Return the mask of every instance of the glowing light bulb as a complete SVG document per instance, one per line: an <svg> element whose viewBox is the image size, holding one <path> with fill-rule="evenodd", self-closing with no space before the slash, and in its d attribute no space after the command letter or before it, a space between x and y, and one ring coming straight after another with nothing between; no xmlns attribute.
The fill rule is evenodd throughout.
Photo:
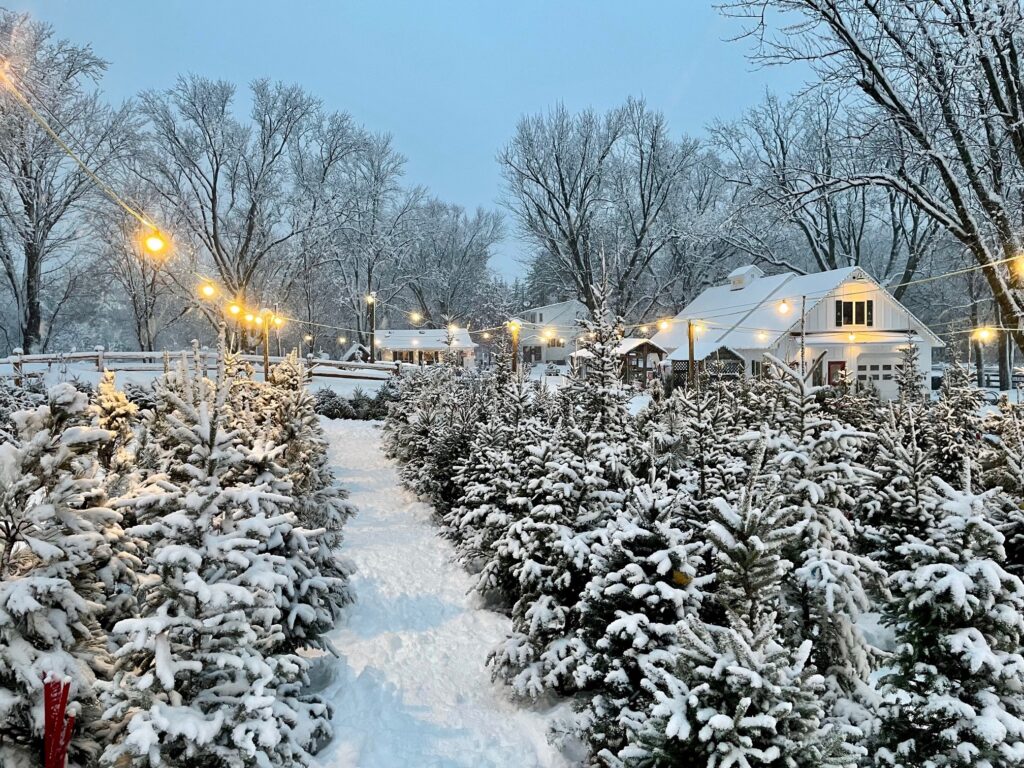
<svg viewBox="0 0 1024 768"><path fill-rule="evenodd" d="M275 315L274 317L273 315L272 321L275 326L280 327L283 323L283 318L279 316Z"/></svg>
<svg viewBox="0 0 1024 768"><path fill-rule="evenodd" d="M787 314L790 310L790 306L787 300L783 299L778 306L778 311L782 314Z"/></svg>
<svg viewBox="0 0 1024 768"><path fill-rule="evenodd" d="M211 283L207 282L200 285L199 291L202 296L206 298L212 298L217 294L216 287Z"/></svg>
<svg viewBox="0 0 1024 768"><path fill-rule="evenodd" d="M366 301L368 304L372 304L376 301L375 295L371 294L370 294L366 296Z"/></svg>
<svg viewBox="0 0 1024 768"><path fill-rule="evenodd" d="M760 331L757 333L757 337L759 341L766 341L768 338L768 334L764 331Z"/></svg>
<svg viewBox="0 0 1024 768"><path fill-rule="evenodd" d="M410 313L410 320L414 323L418 323L422 321L423 317L421 313L413 311L415 312Z"/></svg>
<svg viewBox="0 0 1024 768"><path fill-rule="evenodd" d="M851 343L855 342L856 338L856 334L852 332L848 334L848 339Z"/></svg>
<svg viewBox="0 0 1024 768"><path fill-rule="evenodd" d="M484 332L482 335L482 337L486 340L490 339L491 338L491 334L488 332Z"/></svg>
<svg viewBox="0 0 1024 768"><path fill-rule="evenodd" d="M658 323L658 328L663 331L668 330L670 324L668 320L663 320Z"/></svg>
<svg viewBox="0 0 1024 768"><path fill-rule="evenodd" d="M241 312L241 306L236 303L231 303L228 307L229 314L238 316Z"/></svg>
<svg viewBox="0 0 1024 768"><path fill-rule="evenodd" d="M248 322L253 322L253 321L255 317L253 313L246 313L244 317L245 321Z"/></svg>
<svg viewBox="0 0 1024 768"><path fill-rule="evenodd" d="M304 340L308 343L312 342L314 338L311 334L305 334L304 336Z"/></svg>
<svg viewBox="0 0 1024 768"><path fill-rule="evenodd" d="M647 326L641 326L638 330L641 335L645 335L648 333L649 329Z"/></svg>
<svg viewBox="0 0 1024 768"><path fill-rule="evenodd" d="M144 247L152 254L156 255L164 251L167 246L167 241L160 232L154 230L147 235L143 240Z"/></svg>
<svg viewBox="0 0 1024 768"><path fill-rule="evenodd" d="M253 318L254 323L259 326L263 324L264 320L262 316L258 315Z"/></svg>
<svg viewBox="0 0 1024 768"><path fill-rule="evenodd" d="M346 343L347 340L345 336L339 336L338 339L338 344L342 344Z"/></svg>

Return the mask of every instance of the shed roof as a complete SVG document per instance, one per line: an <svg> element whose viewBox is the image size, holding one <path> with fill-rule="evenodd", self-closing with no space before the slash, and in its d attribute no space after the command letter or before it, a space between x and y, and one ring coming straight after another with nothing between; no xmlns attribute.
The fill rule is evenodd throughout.
<svg viewBox="0 0 1024 768"><path fill-rule="evenodd" d="M388 350L410 350L443 351L448 349L449 331L445 329L387 329L376 332L381 348ZM473 349L477 346L465 328L459 328L452 333L452 349Z"/></svg>

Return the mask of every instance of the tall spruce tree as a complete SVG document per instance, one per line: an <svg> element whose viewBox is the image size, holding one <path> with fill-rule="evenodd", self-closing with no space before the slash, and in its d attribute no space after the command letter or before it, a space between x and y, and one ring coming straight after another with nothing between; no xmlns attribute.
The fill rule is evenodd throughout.
<svg viewBox="0 0 1024 768"><path fill-rule="evenodd" d="M678 661L678 621L699 609L708 577L699 578L700 563L697 544L692 541L692 534L676 526L680 493L672 493L663 482L636 485L629 494L624 509L608 524L599 539L604 570L594 575L581 593L579 637L585 650L574 672L578 688L594 691L581 705L581 727L593 754L614 755L625 746L627 735L641 731L653 703L653 691L664 670L672 669Z"/></svg>

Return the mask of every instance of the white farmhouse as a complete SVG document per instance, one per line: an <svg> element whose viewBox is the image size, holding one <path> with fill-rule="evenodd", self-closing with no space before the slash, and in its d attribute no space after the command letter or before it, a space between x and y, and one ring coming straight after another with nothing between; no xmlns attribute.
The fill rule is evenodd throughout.
<svg viewBox="0 0 1024 768"><path fill-rule="evenodd" d="M520 339L520 348L523 361L527 363L542 363L565 364L571 353L575 351L578 338L583 334L578 321L590 316L585 304L576 299L524 310L518 317L521 326Z"/></svg>
<svg viewBox="0 0 1024 768"><path fill-rule="evenodd" d="M688 327L694 327L694 359L699 364L715 358L724 363L726 371L756 376L767 352L797 367L800 363L802 342L806 369L812 373L814 383L833 382L839 371L852 370L858 383L873 382L883 397L892 399L897 393L895 376L900 363L900 353L910 339L919 349L921 371L931 368L932 349L944 346L941 340L859 266L805 275L788 273L766 276L756 265L737 268L729 275L727 284L706 289L652 339L669 352L674 377L686 376L689 358Z"/></svg>
<svg viewBox="0 0 1024 768"><path fill-rule="evenodd" d="M415 364L429 364L438 362L447 351L457 353L464 367L471 367L474 362L477 345L473 342L466 328L458 328L450 332L446 329L393 329L378 330L376 336L381 359L385 361Z"/></svg>

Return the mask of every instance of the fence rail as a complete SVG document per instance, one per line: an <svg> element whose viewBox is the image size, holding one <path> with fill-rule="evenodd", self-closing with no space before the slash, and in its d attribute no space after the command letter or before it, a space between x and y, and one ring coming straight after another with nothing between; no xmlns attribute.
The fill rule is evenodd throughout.
<svg viewBox="0 0 1024 768"><path fill-rule="evenodd" d="M30 369L44 365L49 371L53 366L74 363L90 365L97 371L165 372L184 356L192 364L198 354L201 367L214 370L220 363L220 356L217 350L204 349L151 352L112 352L99 347L90 352L78 352L31 354L14 354L0 360L0 375L20 379L38 372ZM319 358L308 355L305 360L311 377L325 379L345 379L377 381L400 375L402 366L398 363L356 362ZM263 362L262 354L241 354L236 358L261 367ZM276 355L268 357L271 365L280 363L285 357Z"/></svg>

